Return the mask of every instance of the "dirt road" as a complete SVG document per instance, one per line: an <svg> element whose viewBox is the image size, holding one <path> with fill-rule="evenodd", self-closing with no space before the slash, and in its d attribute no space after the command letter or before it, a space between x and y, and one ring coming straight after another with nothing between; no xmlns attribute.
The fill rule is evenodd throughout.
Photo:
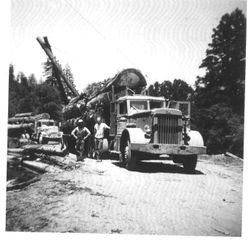
<svg viewBox="0 0 250 241"><path fill-rule="evenodd" d="M175 165L170 162L159 161L150 163L142 163L137 171L132 172L120 167L116 161L104 160L101 164L89 158L79 168L75 170L44 174L39 182L34 183L19 191L8 191L7 196L7 207L6 230L11 231L66 232L111 233L152 234L185 235L220 235L237 236L241 235L242 176L242 162L221 156L214 157L200 157L195 175L185 174L182 167Z"/></svg>

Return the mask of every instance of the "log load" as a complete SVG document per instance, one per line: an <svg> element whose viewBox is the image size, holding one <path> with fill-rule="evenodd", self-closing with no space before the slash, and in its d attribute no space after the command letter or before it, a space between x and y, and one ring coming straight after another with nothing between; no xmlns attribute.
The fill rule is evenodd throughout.
<svg viewBox="0 0 250 241"><path fill-rule="evenodd" d="M117 92L126 87L128 87L128 88L136 91L137 89L141 87L145 87L147 83L145 78L140 71L136 69L130 68L131 69L126 69L120 72L105 85L101 91L101 93L107 92L111 91L113 85L114 87L115 92Z"/></svg>
<svg viewBox="0 0 250 241"><path fill-rule="evenodd" d="M11 131L11 130L24 129L32 128L34 125L33 123L25 123L23 124L8 124L8 130Z"/></svg>
<svg viewBox="0 0 250 241"><path fill-rule="evenodd" d="M102 105L109 105L112 96L111 95L112 88L114 89L114 93L121 93L125 88L129 88L132 92L136 93L140 93L142 89L146 86L147 83L145 78L140 71L136 69L131 68L129 69L125 69L117 74L104 85L101 90L89 97L87 92L74 98L70 102L70 103L63 108L63 115L66 120L77 117L81 116L87 106L94 109L98 104L102 103Z"/></svg>
<svg viewBox="0 0 250 241"><path fill-rule="evenodd" d="M33 112L28 112L24 113L18 113L14 116L17 117L24 117L33 116L36 114Z"/></svg>
<svg viewBox="0 0 250 241"><path fill-rule="evenodd" d="M23 124L8 124L8 137L20 137L24 130L27 130L28 133L32 133L34 126L34 124L32 123L25 123Z"/></svg>

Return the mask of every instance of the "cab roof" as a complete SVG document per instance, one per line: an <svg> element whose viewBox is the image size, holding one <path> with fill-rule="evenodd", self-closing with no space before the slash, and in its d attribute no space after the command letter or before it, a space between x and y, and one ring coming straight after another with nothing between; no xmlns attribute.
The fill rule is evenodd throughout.
<svg viewBox="0 0 250 241"><path fill-rule="evenodd" d="M132 96L127 95L129 96L124 96L117 99L117 101L132 100L150 100L161 101L165 101L165 98L163 97L158 97L143 95L130 95Z"/></svg>

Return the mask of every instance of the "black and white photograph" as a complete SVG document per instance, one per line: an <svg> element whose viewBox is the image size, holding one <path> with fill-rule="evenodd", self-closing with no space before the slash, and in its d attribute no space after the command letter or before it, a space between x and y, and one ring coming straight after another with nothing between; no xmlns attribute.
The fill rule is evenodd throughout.
<svg viewBox="0 0 250 241"><path fill-rule="evenodd" d="M6 148L2 148L7 157L1 161L7 169L3 192L6 196L5 221L5 232L40 233L66 233L114 235L120 236L129 235L208 236L242 237L243 169L246 176L244 143L245 121L245 100L247 0L10 0L10 12L8 62L6 69L9 75L1 79L8 87L6 123Z"/></svg>

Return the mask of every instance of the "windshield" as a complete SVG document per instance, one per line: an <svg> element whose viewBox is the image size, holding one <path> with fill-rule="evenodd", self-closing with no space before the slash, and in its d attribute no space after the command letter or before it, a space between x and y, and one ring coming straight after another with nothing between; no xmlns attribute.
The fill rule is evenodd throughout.
<svg viewBox="0 0 250 241"><path fill-rule="evenodd" d="M119 105L119 114L127 114L127 107L126 102L121 102Z"/></svg>
<svg viewBox="0 0 250 241"><path fill-rule="evenodd" d="M132 100L134 101L130 101L130 109L133 110L147 110L147 101L136 101Z"/></svg>
<svg viewBox="0 0 250 241"><path fill-rule="evenodd" d="M161 101L150 101L150 109L160 108L164 107L163 104L165 104Z"/></svg>

